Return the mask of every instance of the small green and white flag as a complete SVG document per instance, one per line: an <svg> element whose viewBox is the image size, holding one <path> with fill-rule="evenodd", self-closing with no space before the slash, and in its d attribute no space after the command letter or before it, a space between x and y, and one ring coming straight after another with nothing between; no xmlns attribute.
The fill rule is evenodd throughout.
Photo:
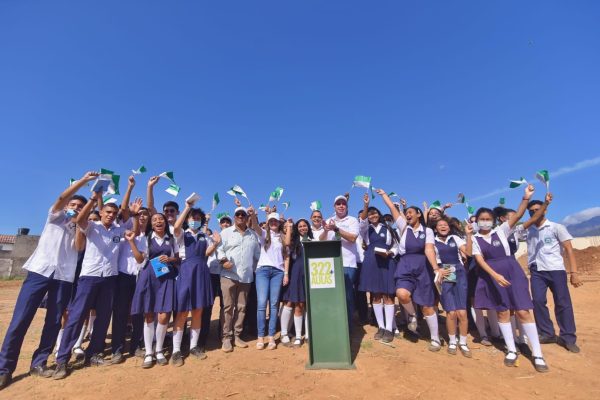
<svg viewBox="0 0 600 400"><path fill-rule="evenodd" d="M280 200L284 191L285 190L281 187L276 187L276 189L272 192L271 193L269 198L269 202L278 201Z"/></svg>
<svg viewBox="0 0 600 400"><path fill-rule="evenodd" d="M439 200L435 200L437 201L432 202L430 206L430 208L434 208L439 209L441 210L442 208L441 202Z"/></svg>
<svg viewBox="0 0 600 400"><path fill-rule="evenodd" d="M141 167L136 170L132 170L132 172L134 175L138 175L147 172L147 171L146 167L142 165Z"/></svg>
<svg viewBox="0 0 600 400"><path fill-rule="evenodd" d="M371 185L371 177L363 176L355 176L353 184L353 187L360 187L369 188Z"/></svg>
<svg viewBox="0 0 600 400"><path fill-rule="evenodd" d="M390 192L388 195L390 198L397 197L399 198L400 197L397 193L393 192Z"/></svg>
<svg viewBox="0 0 600 400"><path fill-rule="evenodd" d="M114 171L103 168L101 168L100 171L100 175L113 175L114 173Z"/></svg>
<svg viewBox="0 0 600 400"><path fill-rule="evenodd" d="M471 206L467 206L467 211L469 215L470 216L474 214L475 212L475 208Z"/></svg>
<svg viewBox="0 0 600 400"><path fill-rule="evenodd" d="M108 204L112 203L116 204L118 200L110 195L106 195L108 196L103 196L103 204Z"/></svg>
<svg viewBox="0 0 600 400"><path fill-rule="evenodd" d="M313 211L320 210L322 206L321 202L319 200L311 202L310 207L311 210Z"/></svg>
<svg viewBox="0 0 600 400"><path fill-rule="evenodd" d="M213 194L212 207L213 212L217 206L220 202L220 201L218 193Z"/></svg>
<svg viewBox="0 0 600 400"><path fill-rule="evenodd" d="M287 201L289 202L282 202L282 204L285 208L285 210L287 210L291 204L291 202Z"/></svg>
<svg viewBox="0 0 600 400"><path fill-rule="evenodd" d="M265 204L261 204L259 207L260 212L261 211L265 211L266 210L266 206Z"/></svg>
<svg viewBox="0 0 600 400"><path fill-rule="evenodd" d="M69 182L69 184L70 186L74 184L77 180L73 178L71 178Z"/></svg>
<svg viewBox="0 0 600 400"><path fill-rule="evenodd" d="M506 202L506 199L503 197L502 196L499 200L499 205L504 206Z"/></svg>
<svg viewBox="0 0 600 400"><path fill-rule="evenodd" d="M219 213L217 214L217 218L218 222L221 218L225 217L229 217L229 213L225 212L221 212L223 213Z"/></svg>
<svg viewBox="0 0 600 400"><path fill-rule="evenodd" d="M525 184L529 183L522 177L520 179L516 180L510 180L509 188L516 188L524 184Z"/></svg>
<svg viewBox="0 0 600 400"><path fill-rule="evenodd" d="M535 177L540 181L546 186L546 191L549 191L549 185L550 181L549 172L546 170L541 170L537 172Z"/></svg>
<svg viewBox="0 0 600 400"><path fill-rule="evenodd" d="M177 196L180 190L180 187L174 184L170 184L168 188L165 191L173 196Z"/></svg>
<svg viewBox="0 0 600 400"><path fill-rule="evenodd" d="M466 203L466 198L464 194L463 193L459 193L457 196L457 203L464 204Z"/></svg>
<svg viewBox="0 0 600 400"><path fill-rule="evenodd" d="M167 171L169 172L164 172L160 174L159 173L159 177L163 177L168 179L169 180L174 184L175 184L174 177L174 173L171 171Z"/></svg>
<svg viewBox="0 0 600 400"><path fill-rule="evenodd" d="M248 198L246 194L242 188L238 185L234 185L227 193L234 197L238 196L236 195L240 195L243 197L250 203Z"/></svg>

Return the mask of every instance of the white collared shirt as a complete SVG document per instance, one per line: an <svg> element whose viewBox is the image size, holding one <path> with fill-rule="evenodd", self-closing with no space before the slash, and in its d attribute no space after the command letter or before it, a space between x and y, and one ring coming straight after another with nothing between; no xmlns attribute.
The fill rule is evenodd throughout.
<svg viewBox="0 0 600 400"><path fill-rule="evenodd" d="M382 228L386 224L378 223L377 226L370 224L367 219L359 219L359 229L360 233L359 238L367 244L367 246L370 244L369 239L369 226L373 226L372 227L378 235ZM393 243L393 238L391 233L389 229L387 229L386 234L386 245L388 246L393 245L390 249L394 257L397 255L399 251L397 243ZM361 253L362 245L359 249L359 254Z"/></svg>
<svg viewBox="0 0 600 400"><path fill-rule="evenodd" d="M261 249L260 256L258 261L257 268L265 266L271 266L283 270L284 268L283 246L282 242L283 238L280 233L275 233L271 230L271 242L269 248L265 249L266 234L267 234L266 230L262 229L262 234L259 238Z"/></svg>
<svg viewBox="0 0 600 400"><path fill-rule="evenodd" d="M359 260L359 256L356 242L351 242L341 237L342 254L343 264L344 267L357 268L357 260ZM348 215L340 219L336 215L328 220L327 223L333 220L338 228L344 230L344 231L357 236L359 235L359 226L357 218ZM327 240L335 240L335 231L328 231Z"/></svg>
<svg viewBox="0 0 600 400"><path fill-rule="evenodd" d="M114 223L107 229L100 221L88 221L87 228L81 231L86 235L86 249L84 257L80 276L85 276L106 277L113 276L118 274L118 266L120 243L124 240L125 226Z"/></svg>
<svg viewBox="0 0 600 400"><path fill-rule="evenodd" d="M449 235L446 237L446 241L444 241L439 237L436 234L435 238L435 242L439 242L447 245L451 238L453 238L456 244L456 249L458 254L458 258L462 265L463 262L462 259L462 254L461 256L460 249L461 247L466 245L466 241L460 237L456 235ZM435 247L437 263L441 265L442 262L439 255L439 252L436 245Z"/></svg>
<svg viewBox="0 0 600 400"><path fill-rule="evenodd" d="M417 239L421 234L425 234L425 244L434 244L434 234L433 230L420 224L418 228L414 229L413 227L408 225L406 220L400 216L396 221L398 232L400 239L398 246L398 251L400 255L406 254L406 238L410 229L410 233Z"/></svg>
<svg viewBox="0 0 600 400"><path fill-rule="evenodd" d="M134 239L135 244L138 250L144 257L144 261L141 263L137 263L130 245L127 240L122 240L120 244L118 263L118 272L131 275L137 275L143 267L148 259L147 246L147 237L142 233Z"/></svg>
<svg viewBox="0 0 600 400"><path fill-rule="evenodd" d="M529 228L527 232L527 239L528 261L529 266L535 262L538 271L552 271L565 270L564 260L562 256L562 248L561 243L572 240L573 239L567 230L565 226L550 221L546 219L540 227L534 225Z"/></svg>
<svg viewBox="0 0 600 400"><path fill-rule="evenodd" d="M504 249L506 256L511 256L511 252L508 240L507 238L513 233L514 229L515 228L511 228L508 222L505 222L500 225L494 228L485 236L478 232L474 235L473 240L473 256L478 255L482 255L482 253L477 240L476 239L477 237L481 237L490 244L492 244L492 235L495 231Z"/></svg>
<svg viewBox="0 0 600 400"><path fill-rule="evenodd" d="M76 226L75 222L68 218L63 209L54 213L50 207L47 219L36 249L23 266L25 270L42 275L48 278L54 273L53 279L69 282L74 282L77 259L77 252L74 245Z"/></svg>

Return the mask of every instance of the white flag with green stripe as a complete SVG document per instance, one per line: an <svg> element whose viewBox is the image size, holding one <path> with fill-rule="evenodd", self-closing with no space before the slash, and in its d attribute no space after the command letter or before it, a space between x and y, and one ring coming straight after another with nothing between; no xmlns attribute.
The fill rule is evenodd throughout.
<svg viewBox="0 0 600 400"><path fill-rule="evenodd" d="M173 196L177 196L180 190L180 187L175 184L170 184L168 188L165 191Z"/></svg>
<svg viewBox="0 0 600 400"><path fill-rule="evenodd" d="M212 206L212 210L214 211L219 203L220 201L218 193L216 193L213 195Z"/></svg>
<svg viewBox="0 0 600 400"><path fill-rule="evenodd" d="M160 174L159 173L159 177L163 177L168 179L169 180L174 184L175 184L174 177L174 172L170 171L166 171L168 172L164 172Z"/></svg>
<svg viewBox="0 0 600 400"><path fill-rule="evenodd" d="M549 191L549 185L550 181L549 172L546 170L541 170L537 172L535 177L540 181L546 186L546 190Z"/></svg>
<svg viewBox="0 0 600 400"><path fill-rule="evenodd" d="M509 188L516 188L524 184L525 184L529 183L522 177L520 179L514 180L510 180Z"/></svg>
<svg viewBox="0 0 600 400"><path fill-rule="evenodd" d="M353 187L358 187L369 188L371 185L371 177L363 176L355 176L353 183Z"/></svg>
<svg viewBox="0 0 600 400"><path fill-rule="evenodd" d="M312 211L321 210L322 205L320 201L318 200L311 202L310 207L310 208Z"/></svg>
<svg viewBox="0 0 600 400"><path fill-rule="evenodd" d="M146 167L142 165L142 166L135 170L132 170L132 172L134 175L138 175L147 172L147 171Z"/></svg>

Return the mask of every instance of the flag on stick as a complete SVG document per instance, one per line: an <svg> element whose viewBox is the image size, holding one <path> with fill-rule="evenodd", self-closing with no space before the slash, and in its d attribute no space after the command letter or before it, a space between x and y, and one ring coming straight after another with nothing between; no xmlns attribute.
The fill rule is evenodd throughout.
<svg viewBox="0 0 600 400"><path fill-rule="evenodd" d="M180 187L174 184L170 184L168 188L165 191L170 194L174 196L177 196L180 190Z"/></svg>
<svg viewBox="0 0 600 400"><path fill-rule="evenodd" d="M134 175L138 175L147 172L147 171L146 167L142 165L141 167L140 167L136 170L132 170L132 172Z"/></svg>
<svg viewBox="0 0 600 400"><path fill-rule="evenodd" d="M219 196L218 193L216 193L213 195L212 206L212 211L214 211L217 206L220 202Z"/></svg>
<svg viewBox="0 0 600 400"><path fill-rule="evenodd" d="M516 180L510 180L509 188L516 188L522 185L522 184L526 184L528 183L522 176L520 179Z"/></svg>
<svg viewBox="0 0 600 400"><path fill-rule="evenodd" d="M163 177L168 179L169 180L174 184L175 184L174 177L174 173L171 171L166 171L168 172L164 172L160 174L159 173L159 177Z"/></svg>
<svg viewBox="0 0 600 400"><path fill-rule="evenodd" d="M313 211L320 210L322 206L321 202L319 200L311 202L310 207L311 210Z"/></svg>
<svg viewBox="0 0 600 400"><path fill-rule="evenodd" d="M369 188L371 185L371 177L363 176L355 176L353 184L353 187L360 187Z"/></svg>
<svg viewBox="0 0 600 400"><path fill-rule="evenodd" d="M269 202L278 201L280 200L284 191L285 190L281 187L277 187L273 192L272 191L269 198Z"/></svg>
<svg viewBox="0 0 600 400"><path fill-rule="evenodd" d="M541 170L537 172L535 177L540 181L546 186L546 190L548 193L549 189L549 185L550 181L549 172L546 170Z"/></svg>

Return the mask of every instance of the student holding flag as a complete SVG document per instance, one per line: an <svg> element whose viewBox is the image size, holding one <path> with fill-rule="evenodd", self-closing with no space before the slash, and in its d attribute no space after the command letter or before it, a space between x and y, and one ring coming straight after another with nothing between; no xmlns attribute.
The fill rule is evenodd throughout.
<svg viewBox="0 0 600 400"><path fill-rule="evenodd" d="M547 372L549 369L543 357L535 323L530 311L533 307L528 285L528 280L519 264L511 254L507 238L514 232L515 226L526 210L528 202L533 194L535 189L532 185L528 185L525 190L524 196L515 214L510 219L494 229L494 215L492 210L485 208L480 208L476 214L479 230L475 237L473 245L473 254L477 262L483 271L477 283L475 294L475 308L496 310L498 314L499 325L508 351L504 360L505 366L515 366L518 358L510 320L510 312L514 311L520 321L532 347L533 363L537 372ZM543 214L539 210L531 219L523 224L525 229L537 221ZM547 195L544 210L551 200L551 196Z"/></svg>

